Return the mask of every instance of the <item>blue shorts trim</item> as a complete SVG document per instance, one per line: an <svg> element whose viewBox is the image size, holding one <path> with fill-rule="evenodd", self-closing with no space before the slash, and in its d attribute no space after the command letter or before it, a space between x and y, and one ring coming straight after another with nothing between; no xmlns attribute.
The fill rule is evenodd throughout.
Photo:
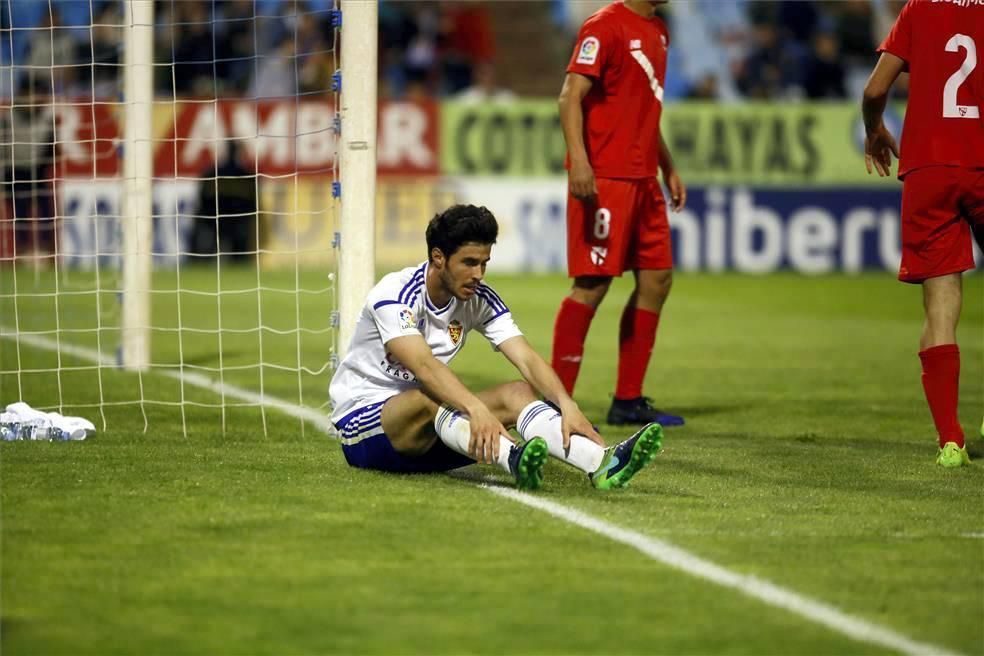
<svg viewBox="0 0 984 656"><path fill-rule="evenodd" d="M335 425L340 434L343 452L349 465L358 468L400 473L426 473L447 471L474 464L473 459L453 451L439 440L424 454L414 457L407 456L397 452L383 430L381 423L381 412L385 401L359 408L341 418Z"/></svg>

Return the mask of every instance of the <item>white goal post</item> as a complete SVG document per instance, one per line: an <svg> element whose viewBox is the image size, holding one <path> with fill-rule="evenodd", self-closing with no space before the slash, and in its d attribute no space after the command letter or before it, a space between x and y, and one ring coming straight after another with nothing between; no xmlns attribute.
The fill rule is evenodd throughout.
<svg viewBox="0 0 984 656"><path fill-rule="evenodd" d="M123 240L122 264L123 292L121 327L121 363L127 370L141 372L148 369L150 362L150 335L151 317L150 300L152 257L153 169L153 147L154 7L153 0L127 0L125 4L124 27L124 116L122 224Z"/></svg>
<svg viewBox="0 0 984 656"><path fill-rule="evenodd" d="M339 147L340 177L342 183L341 204L341 237L338 270L340 280L338 301L340 318L338 348L342 357L348 348L359 314L375 278L374 237L376 185L377 85L377 1L342 0L343 34L341 50L342 89L340 106L341 130Z"/></svg>

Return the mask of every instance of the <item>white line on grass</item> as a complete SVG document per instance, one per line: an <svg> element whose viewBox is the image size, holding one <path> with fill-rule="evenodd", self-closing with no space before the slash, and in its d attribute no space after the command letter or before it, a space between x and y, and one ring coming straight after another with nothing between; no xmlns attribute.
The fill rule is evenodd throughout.
<svg viewBox="0 0 984 656"><path fill-rule="evenodd" d="M314 409L301 406L267 394L259 394L247 389L226 383L216 381L200 373L177 370L159 369L151 369L153 373L176 380L182 381L186 384L209 390L217 394L247 402L279 410L291 416L311 423L324 432L334 435L334 428L326 415ZM45 350L56 351L105 366L116 367L115 359L94 349L56 341L42 335L26 334L16 334L5 326L0 326L0 337Z"/></svg>
<svg viewBox="0 0 984 656"><path fill-rule="evenodd" d="M941 656L955 656L956 653L939 646L915 641L891 630L852 616L830 605L817 601L753 576L736 573L669 543L609 523L563 505L509 488L483 485L488 491L549 514L557 518L601 535L611 540L634 548L650 558L679 571L734 590L772 606L782 609L859 641L881 646L909 655L937 654Z"/></svg>
<svg viewBox="0 0 984 656"><path fill-rule="evenodd" d="M859 641L881 646L912 656L930 654L949 656L960 656L942 647L912 640L891 630L852 616L830 605L808 598L759 578L736 573L669 543L609 523L572 508L512 489L484 484L480 486L495 494L547 513L559 519L601 535L611 540L634 548L649 557L670 567L704 580L735 590L774 607L782 609ZM219 393L279 410L293 417L309 421L326 432L334 430L328 418L316 410L224 383L216 382L201 374L166 370L151 370L158 374ZM24 344L47 350L60 350L64 353L108 366L115 366L114 359L93 349L57 342L39 335L13 335L0 325L0 337L19 340Z"/></svg>

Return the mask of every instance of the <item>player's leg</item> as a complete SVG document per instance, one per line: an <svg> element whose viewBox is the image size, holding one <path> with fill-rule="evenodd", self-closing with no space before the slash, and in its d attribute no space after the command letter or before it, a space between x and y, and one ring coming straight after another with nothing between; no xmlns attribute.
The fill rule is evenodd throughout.
<svg viewBox="0 0 984 656"><path fill-rule="evenodd" d="M672 252L669 226L662 191L655 179L638 182L641 189L635 213L637 218L628 263L634 269L636 285L622 313L619 335L619 362L615 395L608 417L608 423L616 425L629 424L639 425L656 422L666 426L682 425L684 421L681 417L657 410L642 393L644 379L650 362L662 311L672 285Z"/></svg>
<svg viewBox="0 0 984 656"><path fill-rule="evenodd" d="M443 471L474 463L469 450L471 431L467 416L452 408L437 403L421 390L411 390L390 398L380 412L381 425L392 449L404 459L412 462L416 471ZM500 436L499 452L496 464L505 471L514 475L519 486L525 488L539 488L547 449L542 440L514 445L509 436ZM525 383L507 383L476 394L505 426L513 425L523 403L530 397Z"/></svg>
<svg viewBox="0 0 984 656"><path fill-rule="evenodd" d="M964 444L964 436L957 416L960 361L960 355L956 340L956 329L962 303L961 272L974 267L969 226L960 207L963 191L959 171L951 167L929 167L907 174L903 187L902 218L902 258L899 277L904 282L923 283L925 322L920 341L919 355L922 367L922 385L937 430L940 450L936 462L945 467L959 466L968 462Z"/></svg>
<svg viewBox="0 0 984 656"><path fill-rule="evenodd" d="M959 466L969 461L964 444L964 434L958 419L958 402L960 355L956 340L956 330L962 305L962 277L958 272L928 279L923 282L925 320L920 342L920 358L922 366L922 385L938 434L939 452L937 462L946 467Z"/></svg>
<svg viewBox="0 0 984 656"><path fill-rule="evenodd" d="M555 321L551 363L568 392L572 394L580 369L586 337L596 310L606 296L613 276L622 275L628 235L629 210L633 201L633 187L631 182L601 178L596 180L599 195L592 201L580 201L569 194L567 209L568 271L574 282L571 292L562 302Z"/></svg>
<svg viewBox="0 0 984 656"><path fill-rule="evenodd" d="M569 448L565 450L563 444L562 417L555 407L542 401L533 400L520 411L516 428L525 439L531 439L535 436L542 437L547 443L550 455L586 473L594 486L601 489L624 487L634 475L653 460L660 449L662 438L662 428L657 424L650 424L620 444L605 448L584 436L573 434L570 439Z"/></svg>

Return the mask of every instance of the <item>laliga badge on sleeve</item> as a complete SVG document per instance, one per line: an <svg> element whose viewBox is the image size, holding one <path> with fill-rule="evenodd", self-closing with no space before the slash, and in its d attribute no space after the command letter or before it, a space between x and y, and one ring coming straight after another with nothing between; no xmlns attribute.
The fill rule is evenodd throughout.
<svg viewBox="0 0 984 656"><path fill-rule="evenodd" d="M576 63L581 64L591 65L595 64L600 48L600 41L595 37L591 36L585 38L582 42L578 52Z"/></svg>

